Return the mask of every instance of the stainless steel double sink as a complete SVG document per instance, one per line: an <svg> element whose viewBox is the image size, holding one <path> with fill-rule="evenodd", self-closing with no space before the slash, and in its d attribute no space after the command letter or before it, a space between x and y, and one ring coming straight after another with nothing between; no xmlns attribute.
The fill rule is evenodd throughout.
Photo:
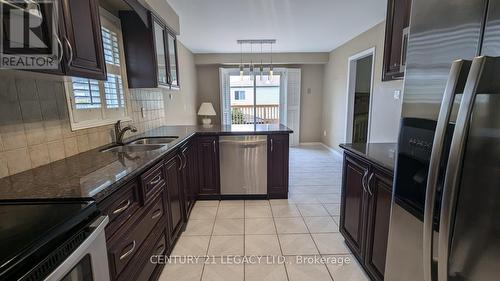
<svg viewBox="0 0 500 281"><path fill-rule="evenodd" d="M138 152L144 152L156 150L162 148L170 143L174 141L179 137L176 136L174 137L147 137L138 139L126 144L122 145L118 145L107 148L101 150L101 152L121 152L125 153Z"/></svg>

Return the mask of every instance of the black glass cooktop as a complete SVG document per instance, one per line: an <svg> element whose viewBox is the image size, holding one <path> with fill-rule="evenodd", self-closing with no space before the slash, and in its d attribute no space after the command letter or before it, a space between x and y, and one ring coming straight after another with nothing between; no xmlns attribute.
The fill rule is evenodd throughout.
<svg viewBox="0 0 500 281"><path fill-rule="evenodd" d="M14 202L6 203L0 202L0 280L5 280L13 271L17 271L21 268L32 266L45 256L50 253L51 249L62 243L70 235L89 222L97 217L99 213L94 202L87 201L71 202Z"/></svg>

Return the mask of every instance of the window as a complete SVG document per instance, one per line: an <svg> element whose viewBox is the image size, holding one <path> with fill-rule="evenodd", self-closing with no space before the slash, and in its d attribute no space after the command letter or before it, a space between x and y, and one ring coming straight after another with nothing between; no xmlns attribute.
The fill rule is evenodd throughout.
<svg viewBox="0 0 500 281"><path fill-rule="evenodd" d="M70 107L71 125L73 130L105 125L113 123L119 120L129 120L128 115L127 104L128 88L126 84L126 72L123 53L122 39L119 20L105 11L101 10L102 17L101 18L101 30L103 45L105 64L106 62L107 77L107 81L100 81L86 78L72 77L70 82L66 89L68 100Z"/></svg>
<svg viewBox="0 0 500 281"><path fill-rule="evenodd" d="M235 92L235 98L233 99L238 100L245 100L245 91L241 91L237 90Z"/></svg>

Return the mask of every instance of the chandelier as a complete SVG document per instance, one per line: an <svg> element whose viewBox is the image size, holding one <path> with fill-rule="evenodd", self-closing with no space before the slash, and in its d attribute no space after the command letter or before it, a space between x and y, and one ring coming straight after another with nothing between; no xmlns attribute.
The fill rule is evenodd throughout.
<svg viewBox="0 0 500 281"><path fill-rule="evenodd" d="M276 41L275 39L247 39L243 40L237 40L237 42L240 46L240 62L239 66L240 76L242 80L244 75L245 69L245 65L243 62L243 45L250 45L250 62L248 66L250 77L253 81L255 66L253 59L253 49L254 45L260 45L260 64L258 64L259 73L261 81L264 73L265 66L263 62L263 46L269 46L270 50L270 57L268 66L269 68L269 80L273 80L273 59L272 61L273 50L272 48Z"/></svg>

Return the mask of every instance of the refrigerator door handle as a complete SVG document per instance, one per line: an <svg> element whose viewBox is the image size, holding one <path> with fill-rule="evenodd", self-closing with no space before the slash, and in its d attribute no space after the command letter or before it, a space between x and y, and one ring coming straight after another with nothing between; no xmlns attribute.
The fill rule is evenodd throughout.
<svg viewBox="0 0 500 281"><path fill-rule="evenodd" d="M457 198L460 173L462 166L462 159L466 144L468 129L468 125L470 120L479 82L486 62L489 58L482 56L474 58L467 80L460 106L451 145L447 166L441 206L439 234L438 261L438 281L448 281L448 266L453 218L455 214L455 210Z"/></svg>
<svg viewBox="0 0 500 281"><path fill-rule="evenodd" d="M452 63L450 72L444 93L438 118L435 132L430 160L428 179L427 183L424 213L423 234L423 259L424 281L433 281L432 265L433 257L433 239L434 205L436 194L438 177L445 139L446 130L448 126L453 104L457 91L460 86L465 80L469 71L471 62L463 60L457 60Z"/></svg>

